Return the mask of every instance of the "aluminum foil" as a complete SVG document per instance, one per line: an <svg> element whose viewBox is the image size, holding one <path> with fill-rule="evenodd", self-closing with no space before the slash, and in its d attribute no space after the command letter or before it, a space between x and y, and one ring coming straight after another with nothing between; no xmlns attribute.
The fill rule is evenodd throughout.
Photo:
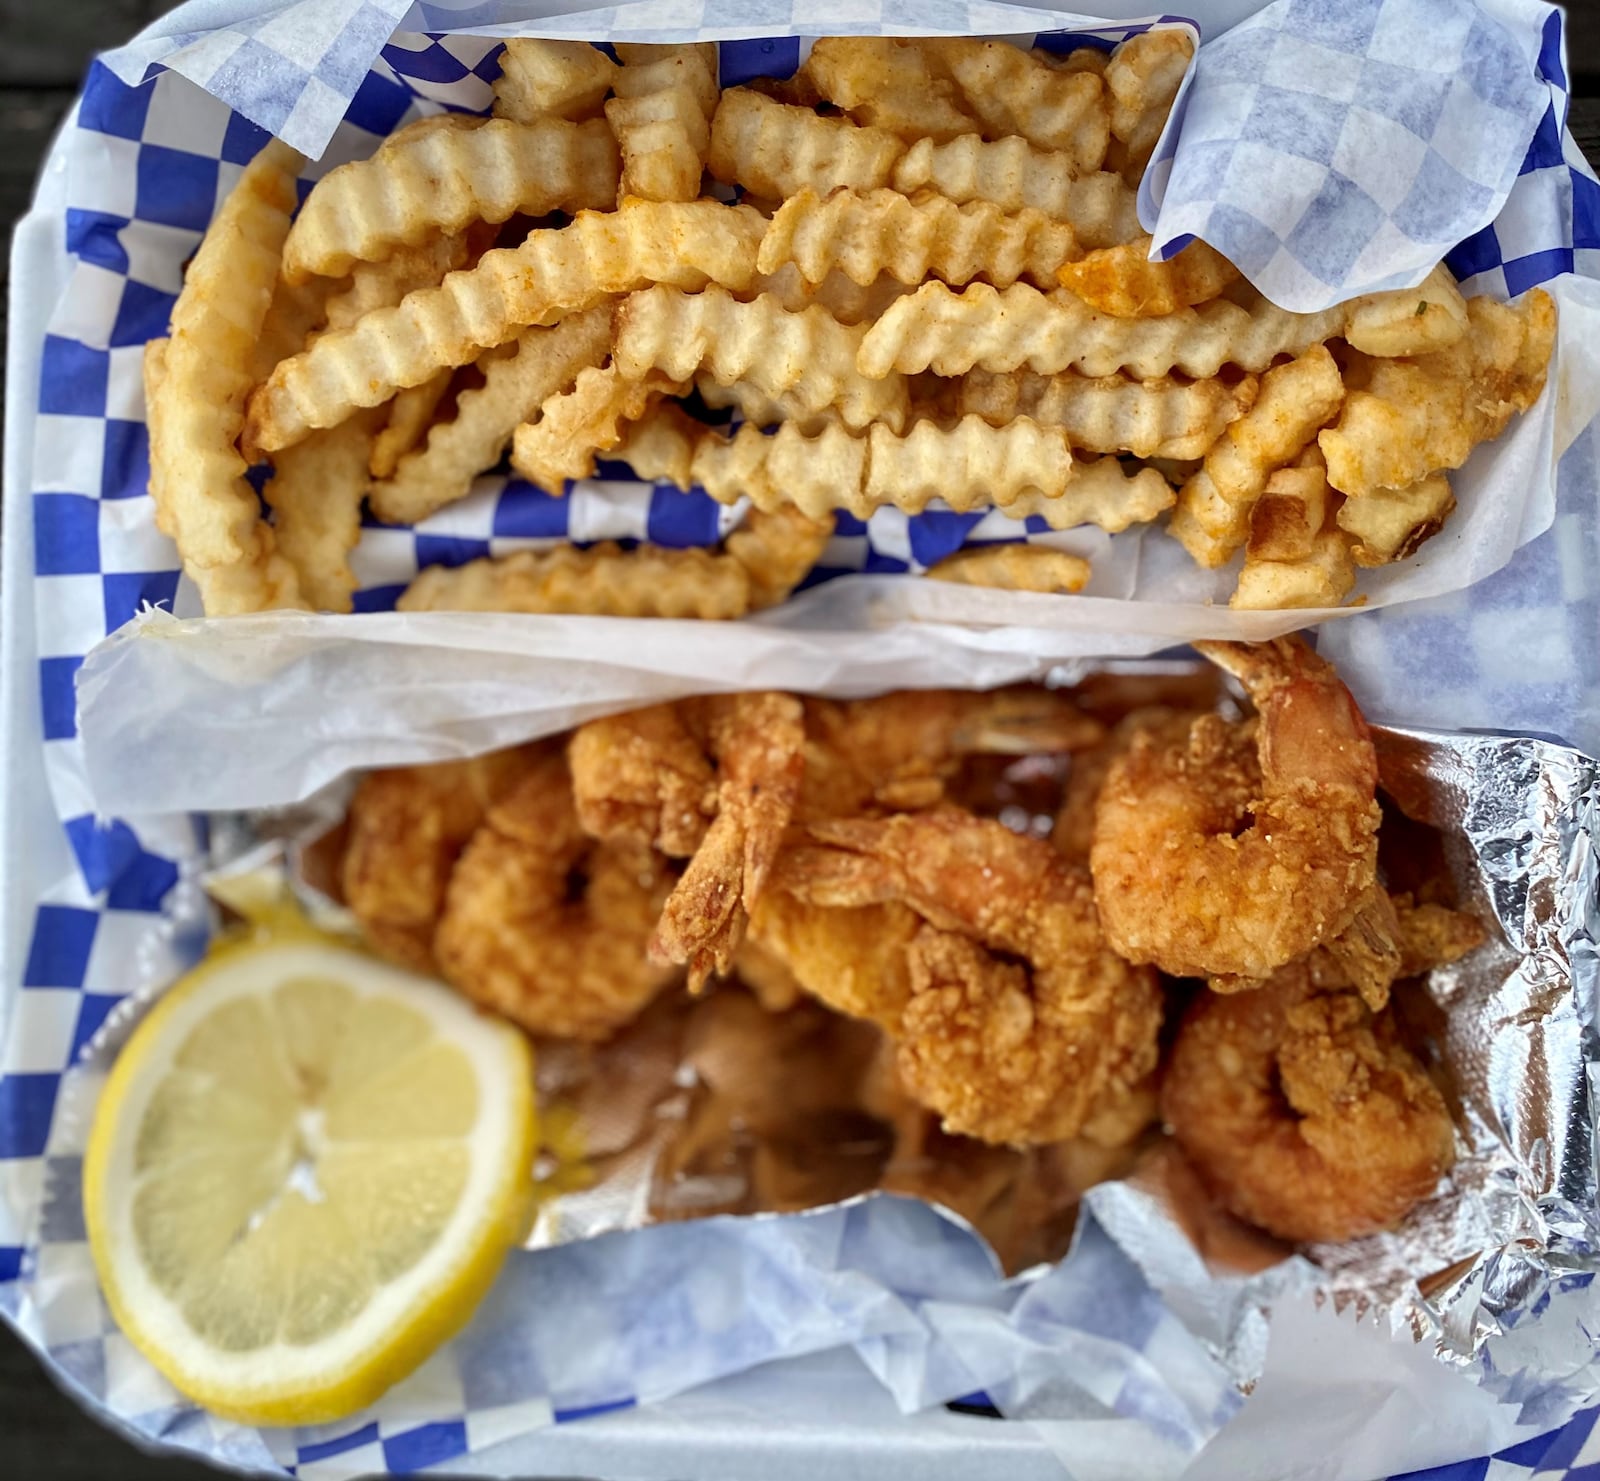
<svg viewBox="0 0 1600 1481"><path fill-rule="evenodd" d="M1458 904L1491 925L1491 940L1465 960L1397 990L1395 1002L1410 1040L1430 1054L1458 1124L1458 1161L1448 1182L1393 1232L1345 1243L1291 1249L1217 1211L1159 1125L1112 1149L1081 1141L1019 1153L943 1135L926 1114L884 1094L881 1035L805 1001L781 1000L770 985L726 986L699 1000L668 996L607 1046L543 1045L539 1071L545 1130L540 1207L528 1244L542 1247L663 1220L818 1208L883 1189L924 1196L983 1234L1007 1270L1035 1268L1065 1253L1082 1203L1243 1387L1263 1363L1267 1308L1285 1292L1310 1292L1382 1318L1455 1364L1486 1368L1486 1345L1600 1265L1594 1080L1600 1069L1595 1010L1600 983L1600 875L1595 846L1600 780L1594 760L1540 739L1376 729L1386 813L1381 857L1391 889L1447 877ZM344 790L295 809L222 822L213 835L226 860L211 878L214 895L240 904L260 889L261 869L284 863L303 906L330 929L351 928L333 890ZM1519 1336L1524 1367L1539 1368L1538 1349ZM1193 700L1192 668L1168 669ZM1550 1351L1545 1360L1567 1372L1578 1360Z"/></svg>

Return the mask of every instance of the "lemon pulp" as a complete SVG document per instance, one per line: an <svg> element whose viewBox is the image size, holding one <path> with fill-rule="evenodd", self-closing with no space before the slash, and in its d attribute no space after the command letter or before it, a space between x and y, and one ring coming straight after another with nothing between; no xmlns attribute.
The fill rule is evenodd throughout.
<svg viewBox="0 0 1600 1481"><path fill-rule="evenodd" d="M130 1339L179 1389L223 1414L257 1423L314 1423L356 1410L417 1364L467 1318L523 1227L535 1137L530 1052L520 1033L481 1015L447 990L327 942L302 938L225 951L172 990L141 1025L117 1061L100 1102L85 1163L85 1202L91 1246L112 1311Z"/></svg>

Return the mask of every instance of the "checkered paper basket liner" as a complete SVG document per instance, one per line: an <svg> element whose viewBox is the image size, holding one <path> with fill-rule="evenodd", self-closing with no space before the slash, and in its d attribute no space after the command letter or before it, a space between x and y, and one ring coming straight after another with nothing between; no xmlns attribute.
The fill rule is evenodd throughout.
<svg viewBox="0 0 1600 1481"><path fill-rule="evenodd" d="M153 531L145 488L149 463L138 368L144 342L164 330L185 261L220 199L265 137L260 127L168 70L135 87L97 64L69 124L65 241L73 276L44 341L32 503L41 737L50 784L79 872L39 892L31 937L14 969L0 1073L0 1303L28 1327L30 1306L51 1303L50 1358L58 1371L141 1428L240 1464L297 1466L306 1474L376 1468L398 1471L454 1460L510 1433L634 1402L632 1393L598 1393L553 1403L549 1394L504 1394L450 1372L422 1402L313 1436L270 1441L219 1428L176 1401L108 1323L89 1267L75 1195L84 1116L63 1097L92 1098L93 1082L62 1080L133 983L166 981L203 943L203 918L191 880L205 856L203 819L130 822L96 817L85 785L74 720L73 677L88 649L147 603L187 605L170 545ZM639 485L620 470L557 501L508 478L487 479L470 500L414 529L370 528L358 556L358 609L385 609L415 567L563 540L644 539L667 545L709 544L723 534L727 513L706 499ZM1558 26L1544 32L1538 65L1550 106L1511 190L1515 235L1493 223L1459 245L1449 260L1470 289L1512 293L1566 271L1593 271L1600 242L1600 192L1564 129L1567 97ZM493 37L399 33L357 80L322 62L307 69L306 95L345 88L349 103L316 172L370 152L376 140L428 107L484 110L498 61ZM1483 623L1538 622L1561 635L1563 662L1497 678L1497 692L1558 731L1576 711L1577 655L1591 653L1597 610L1590 585L1549 553L1550 538L1525 548L1508 572L1473 593ZM970 538L1024 539L1042 532L995 516L891 515L867 527L844 519L816 581L843 572L923 569ZM804 44L793 35L721 43L724 81L793 71ZM1494 1461L1497 1476L1576 1465L1595 1423L1588 1412L1559 1434ZM1593 464L1564 482L1557 532L1594 550ZM1445 613L1396 612L1361 627L1362 642L1403 651L1416 637L1400 624L1461 622L1447 603ZM243 41L203 79L224 94L256 74ZM395 6L327 6L357 26L393 27ZM636 39L686 39L681 14L662 10ZM198 56L221 58L221 44L200 34L185 44L185 72L199 76ZM823 1346L867 1330L836 1312L814 1339ZM1099 29L1086 38L1105 47L1142 26ZM761 1362L779 1353L753 1340L736 1361ZM1464 699L1483 694L1482 676L1465 673L1458 687ZM326 23L293 45L330 41ZM911 29L883 9L882 31ZM245 38L267 46L280 31Z"/></svg>

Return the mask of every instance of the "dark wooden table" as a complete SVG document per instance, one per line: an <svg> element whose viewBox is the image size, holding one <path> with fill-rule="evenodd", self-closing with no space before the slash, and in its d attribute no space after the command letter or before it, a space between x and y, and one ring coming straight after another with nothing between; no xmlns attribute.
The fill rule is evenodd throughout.
<svg viewBox="0 0 1600 1481"><path fill-rule="evenodd" d="M0 0L0 223L7 237L7 257L0 265L0 346L4 346L5 289L9 279L9 225L25 211L41 156L73 96L90 53L123 40L169 6L168 0ZM199 1481L217 1474L206 1466L145 1455L91 1422L53 1385L30 1350L6 1328L0 1327L0 1475L24 1481ZM1600 5L1590 0L1569 3L1568 45L1576 93L1570 127L1591 161L1600 162Z"/></svg>

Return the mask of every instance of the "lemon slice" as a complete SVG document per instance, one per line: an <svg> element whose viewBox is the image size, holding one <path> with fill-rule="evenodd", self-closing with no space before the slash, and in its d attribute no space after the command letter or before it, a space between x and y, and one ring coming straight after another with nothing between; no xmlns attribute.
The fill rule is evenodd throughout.
<svg viewBox="0 0 1600 1481"><path fill-rule="evenodd" d="M468 1318L526 1224L535 1141L531 1053L524 1038L447 990L321 939L300 937L223 949L174 988L141 1024L117 1059L99 1104L84 1163L84 1198L90 1246L111 1310L128 1338L182 1392L223 1416L257 1424L307 1424L349 1415L412 1370Z"/></svg>

